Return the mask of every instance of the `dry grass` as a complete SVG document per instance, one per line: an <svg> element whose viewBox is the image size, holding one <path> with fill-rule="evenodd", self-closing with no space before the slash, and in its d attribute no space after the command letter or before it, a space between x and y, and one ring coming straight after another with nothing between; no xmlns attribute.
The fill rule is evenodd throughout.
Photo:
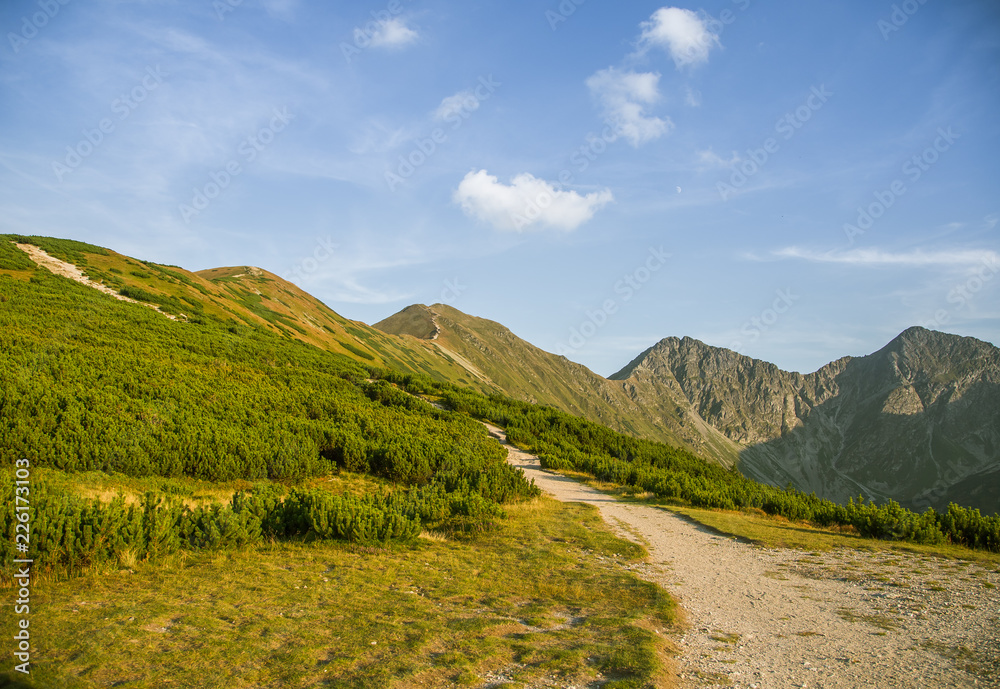
<svg viewBox="0 0 1000 689"><path fill-rule="evenodd" d="M449 540L447 535L440 531L426 530L422 530L418 537L425 540L439 542L444 542Z"/></svg>
<svg viewBox="0 0 1000 689"><path fill-rule="evenodd" d="M122 568L132 570L138 565L138 557L136 551L132 549L126 549L118 552L118 561Z"/></svg>
<svg viewBox="0 0 1000 689"><path fill-rule="evenodd" d="M666 508L725 534L729 534L771 547L796 548L809 551L827 551L834 548L850 548L874 551L899 551L922 555L977 562L984 565L1000 565L1000 554L966 548L950 544L926 545L864 538L837 530L816 527L806 523L797 523L764 515L718 510L711 510L674 506L665 506Z"/></svg>
<svg viewBox="0 0 1000 689"><path fill-rule="evenodd" d="M126 551L119 554L118 562L70 580L36 579L32 593L33 677L37 687L99 687L124 682L133 687L373 687L449 687L458 684L483 684L488 673L501 671L522 685L550 679L561 687L614 679L616 688L661 686L670 653L664 634L676 624L677 609L667 594L621 567L644 556L644 549L614 536L591 507L542 499L511 507L500 530L454 541L430 534L412 544L370 549L343 543L271 543L255 549L178 554L153 565ZM13 616L1 616L0 636L11 637ZM9 582L3 582L0 597L9 598Z"/></svg>
<svg viewBox="0 0 1000 689"><path fill-rule="evenodd" d="M810 551L827 551L834 548L850 548L873 551L898 551L927 556L974 562L1000 570L1000 554L951 544L929 545L866 538L859 536L853 527L819 527L806 522L793 522L781 516L768 515L761 510L743 511L718 510L688 507L673 501L656 498L647 493L635 495L615 484L597 481L579 472L559 472L626 501L635 501L669 510L722 533L770 547L795 548Z"/></svg>

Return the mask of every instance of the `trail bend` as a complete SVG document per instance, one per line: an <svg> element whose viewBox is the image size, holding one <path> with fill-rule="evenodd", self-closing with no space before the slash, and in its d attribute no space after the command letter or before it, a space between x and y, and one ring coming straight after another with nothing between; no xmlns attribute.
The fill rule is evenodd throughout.
<svg viewBox="0 0 1000 689"><path fill-rule="evenodd" d="M679 687L788 688L792 687L851 689L860 687L903 688L1000 687L1000 587L1000 572L980 565L908 553L844 549L820 553L756 546L718 533L659 507L624 503L569 478L542 470L538 458L509 444L502 429L486 424L491 434L507 446L509 463L519 468L545 492L560 501L593 504L622 537L641 542L649 551L649 562L632 571L670 591L686 613L688 627L677 635Z"/></svg>

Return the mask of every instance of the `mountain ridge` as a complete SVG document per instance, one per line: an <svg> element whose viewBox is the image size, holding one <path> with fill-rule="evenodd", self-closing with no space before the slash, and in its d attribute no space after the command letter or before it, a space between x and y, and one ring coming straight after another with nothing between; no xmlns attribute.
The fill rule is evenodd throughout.
<svg viewBox="0 0 1000 689"><path fill-rule="evenodd" d="M839 357L809 374L786 371L772 363L713 346L689 336L662 338L608 378L524 342L500 324L469 316L445 305L414 305L374 326L401 335L432 337L438 346L476 364L506 393L531 402L547 403L623 431L684 446L773 486L789 484L841 502L859 494L869 499L893 499L911 508L943 508L951 501L982 506L986 511L1000 511L1000 484L1000 432L1000 397L988 387L1000 381L1000 351L989 342L910 326L871 355ZM981 402L975 408L960 400L968 393ZM993 492L975 478L994 479ZM564 385L557 389L547 383L555 375ZM607 406L596 409L595 397L602 397ZM420 313L420 327L411 321L416 313Z"/></svg>
<svg viewBox="0 0 1000 689"><path fill-rule="evenodd" d="M103 248L67 240L9 235L7 240L30 243L83 270L90 280L193 324L209 317L239 327L264 328L367 363L558 408L626 433L684 447L726 466L736 466L749 477L776 485L792 485L842 502L854 494L882 500L892 498L911 508L944 507L950 500L1000 512L1000 350L988 342L912 326L870 355L841 357L808 374L784 371L776 365L687 337L665 337L606 379L567 358L541 350L495 321L471 316L445 304L413 304L371 326L345 318L302 289L263 269L250 266L219 267L195 272L131 258ZM0 250L0 273L26 281L38 266L8 242Z"/></svg>
<svg viewBox="0 0 1000 689"><path fill-rule="evenodd" d="M559 355L547 352L518 337L501 323L469 315L444 304L412 305L372 326L400 337L432 339L435 346L474 367L508 395L527 402L547 404L605 425L616 430L681 446L728 466L735 464L738 448L714 429L705 427L685 408L676 404L674 400L655 400L640 404L621 383L606 379L584 366Z"/></svg>
<svg viewBox="0 0 1000 689"><path fill-rule="evenodd" d="M266 269L253 266L218 267L197 271L132 258L106 248L72 240L14 235L0 235L0 273L15 279L29 280L34 270L45 269L73 280L70 271L60 271L57 266L44 266L16 247L16 243L33 245L53 259L79 270L78 281L103 290L111 295L154 307L165 315L196 325L208 318L229 324L233 328L247 327L268 330L366 363L404 372L420 373L436 380L460 381L482 391L496 392L497 388L469 376L465 368L443 356L435 348L403 342L363 323L342 316L314 296Z"/></svg>
<svg viewBox="0 0 1000 689"><path fill-rule="evenodd" d="M974 476L995 477L1000 467L1000 349L979 339L939 333L914 325L874 353L860 357L842 357L809 374L784 371L774 365L688 339L664 338L616 375L647 397L679 395L692 405L705 421L742 445L739 469L752 478L777 485L789 484L841 502L860 493L869 498L893 499L913 508L944 508L949 501L980 505L987 511L1000 511L999 486L994 481L992 493L968 481Z"/></svg>

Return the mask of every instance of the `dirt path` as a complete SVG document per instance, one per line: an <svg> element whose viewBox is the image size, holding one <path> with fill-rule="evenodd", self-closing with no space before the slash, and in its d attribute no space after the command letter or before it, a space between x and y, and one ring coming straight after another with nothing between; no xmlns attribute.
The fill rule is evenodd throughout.
<svg viewBox="0 0 1000 689"><path fill-rule="evenodd" d="M650 554L649 563L630 569L664 587L679 600L688 617L689 628L675 640L682 652L679 659L680 687L725 686L747 688L821 687L851 689L858 687L1000 687L1000 588L1000 572L973 564L908 554L844 550L822 553L763 548L723 536L665 510L649 506L626 504L570 479L541 470L537 458L508 445L508 460L557 500L591 503L626 537L643 542ZM489 425L491 433L506 443L502 430Z"/></svg>
<svg viewBox="0 0 1000 689"><path fill-rule="evenodd" d="M84 274L82 270L75 265L56 258L34 245L17 243L16 246L27 254L36 264L44 267L54 274L69 278L79 283L95 289L119 300L141 305L152 309L172 320L176 320L175 316L162 312L158 306L126 297L109 287L101 283L93 281Z"/></svg>

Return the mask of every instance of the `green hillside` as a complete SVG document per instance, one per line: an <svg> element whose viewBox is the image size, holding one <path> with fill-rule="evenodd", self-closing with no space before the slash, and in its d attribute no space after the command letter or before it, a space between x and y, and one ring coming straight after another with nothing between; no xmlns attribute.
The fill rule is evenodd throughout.
<svg viewBox="0 0 1000 689"><path fill-rule="evenodd" d="M423 526L449 528L487 524L502 514L501 504L534 496L538 492L505 463L503 451L478 424L462 416L440 410L399 389L393 382L414 392L429 392L432 381L372 368L252 324L240 325L210 317L171 320L145 306L118 301L89 287L39 269L26 280L8 268L0 276L0 379L0 465L8 469L25 460L30 467L71 473L93 471L137 477L186 477L211 481L297 481L343 469L372 475L390 482L398 490L342 500L302 491L283 497L262 487L234 495L230 509L216 513L150 503L140 507L114 502L104 508L65 502L38 482L32 504L46 520L67 520L67 527L46 532L39 524L33 545L52 566L107 559L123 548L164 551L305 535L363 541L413 538ZM74 524L91 535L81 541L73 537ZM0 544L4 556L13 548L13 537ZM12 480L1 489L13 491Z"/></svg>
<svg viewBox="0 0 1000 689"><path fill-rule="evenodd" d="M18 513L5 510L0 521L0 589L8 590L16 556L34 559L36 622L48 629L34 666L40 686L91 687L128 677L135 686L161 686L171 676L192 687L223 669L232 685L310 685L335 677L335 686L403 686L414 677L426 686L446 686L514 664L524 681L554 673L580 682L609 677L621 687L647 687L662 670L662 645L648 627L672 624L671 602L661 591L617 567L610 557L641 558L642 549L613 537L591 511L539 501L537 489L504 460L505 450L469 415L441 409L419 398L451 389L427 376L396 372L320 348L265 324L225 316L238 311L209 281L203 312L172 319L142 304L125 302L29 263L12 243L0 244L0 495L13 506L19 479L29 476L29 552L15 554ZM145 291L171 310L189 285L146 264L136 268ZM74 242L33 240L75 264L128 259ZM291 600L304 575L315 592ZM76 602L85 587L100 609ZM147 628L173 632L150 644ZM0 632L11 637L13 616L6 616ZM588 621L553 633L568 618ZM544 635L526 644L525 634Z"/></svg>
<svg viewBox="0 0 1000 689"><path fill-rule="evenodd" d="M28 256L10 242L15 242L37 246L53 257L79 267L90 280L132 299L155 306L162 312L181 321L197 324L212 323L259 329L345 355L361 363L409 373L420 373L436 380L461 381L477 386L465 369L444 357L434 348L401 341L363 323L344 318L311 295L270 272L251 266L219 268L196 272L128 257L108 249L70 240L0 234L0 265L6 274L18 279L27 279L37 267Z"/></svg>

